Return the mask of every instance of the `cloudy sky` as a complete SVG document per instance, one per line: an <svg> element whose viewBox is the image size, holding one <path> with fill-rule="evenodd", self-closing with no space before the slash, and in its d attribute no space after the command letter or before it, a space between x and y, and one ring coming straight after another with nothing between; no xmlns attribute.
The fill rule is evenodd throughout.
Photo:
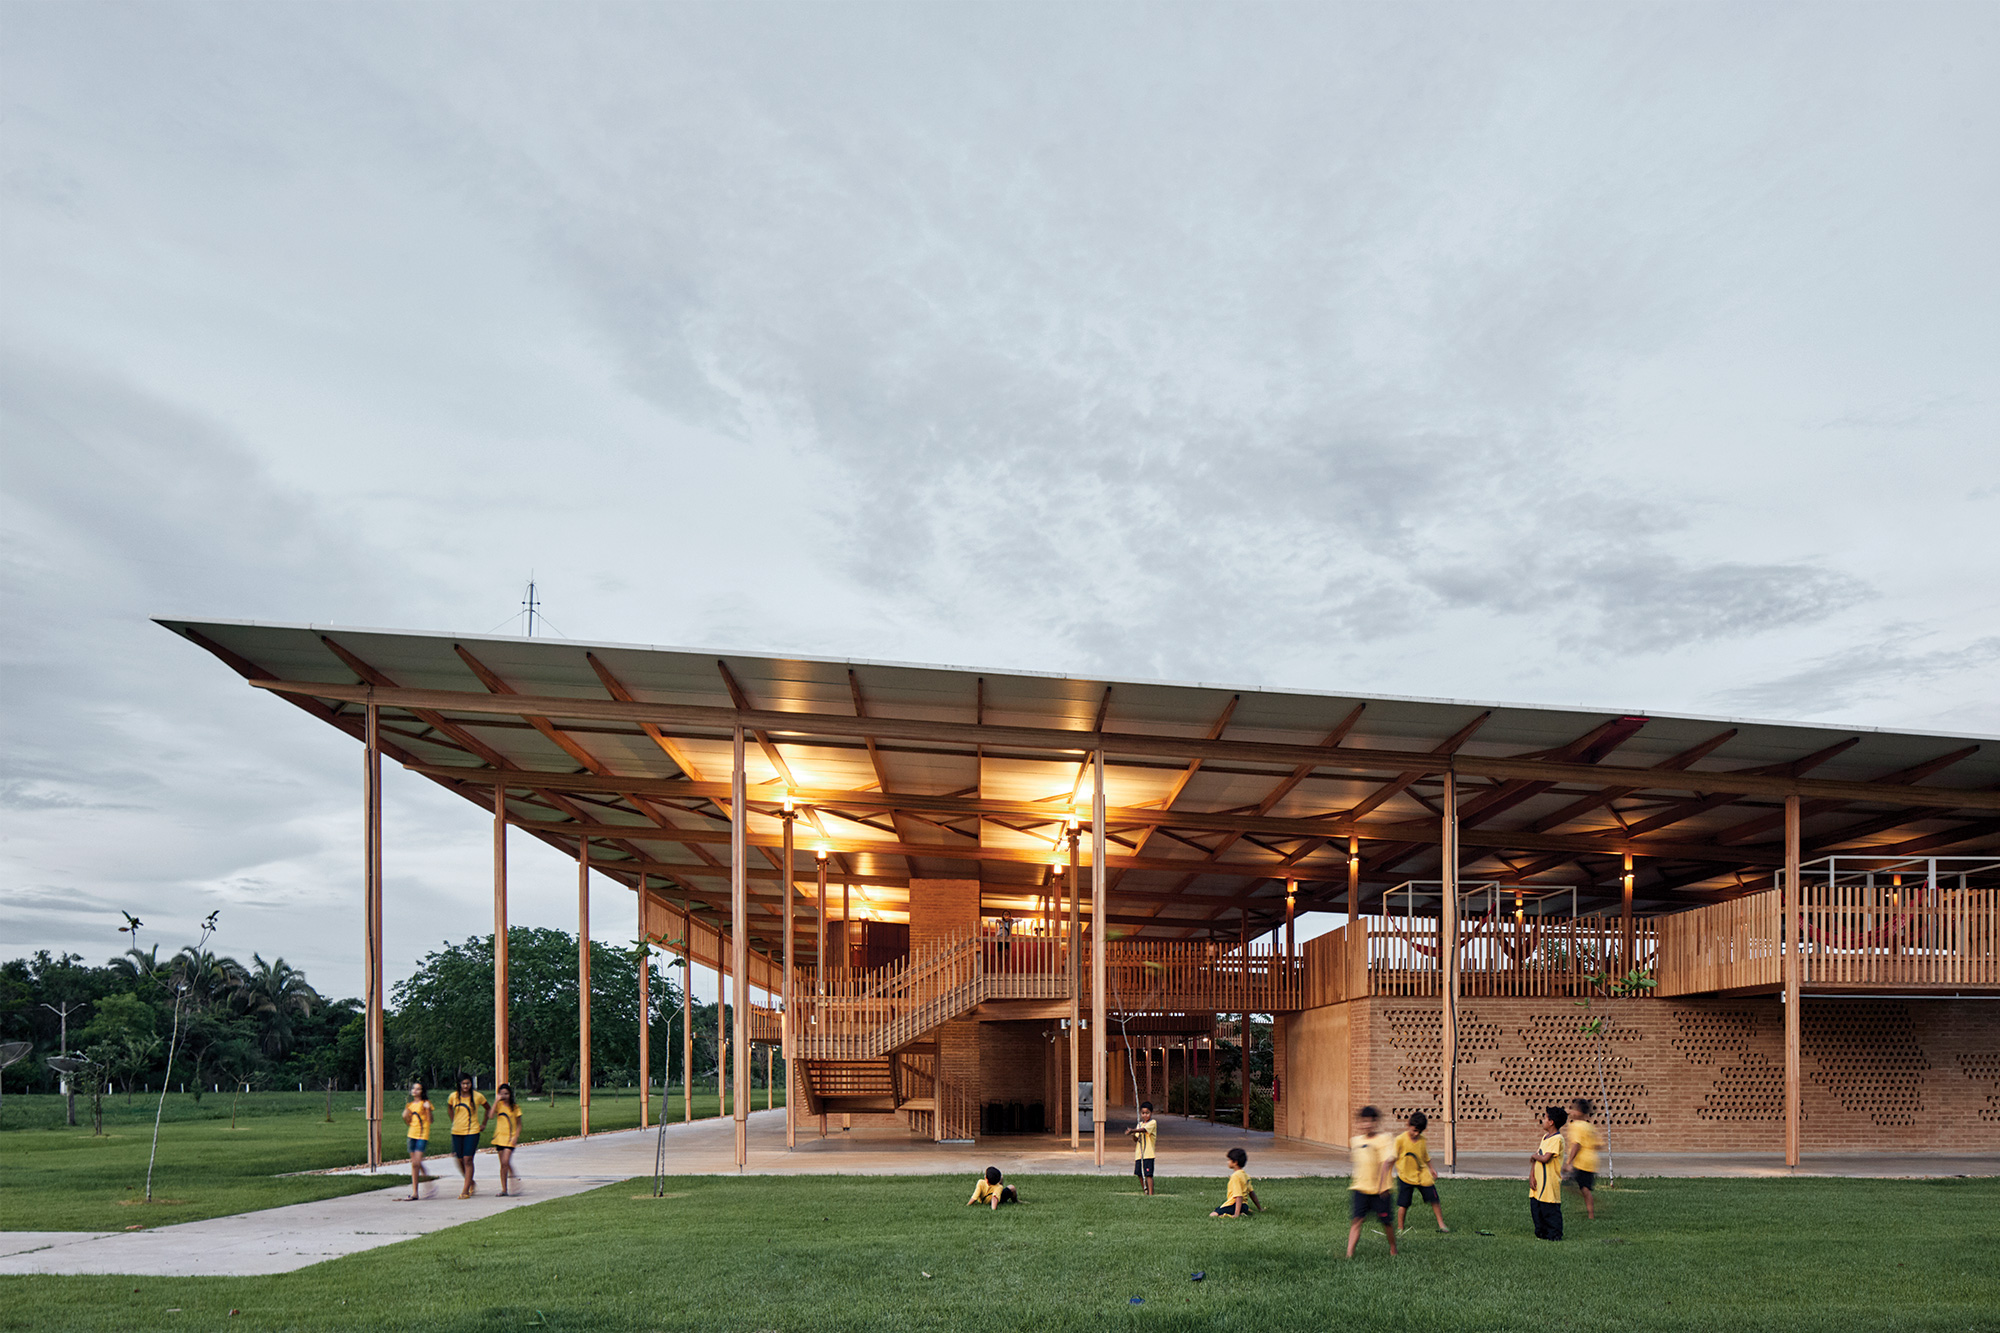
<svg viewBox="0 0 2000 1333"><path fill-rule="evenodd" d="M1314 688L1747 715L2000 735L2000 6L1870 5L196 5L0 2L0 535L5 601L0 950L116 951L116 910L137 911L171 949L218 906L228 951L284 955L337 994L358 989L358 760L353 746L146 621L166 613L483 632L509 626L531 571L562 636ZM465 804L399 772L388 781L389 969L487 926L487 828ZM570 865L522 839L515 867L518 920L573 925ZM630 895L603 893L598 931L629 936Z"/></svg>

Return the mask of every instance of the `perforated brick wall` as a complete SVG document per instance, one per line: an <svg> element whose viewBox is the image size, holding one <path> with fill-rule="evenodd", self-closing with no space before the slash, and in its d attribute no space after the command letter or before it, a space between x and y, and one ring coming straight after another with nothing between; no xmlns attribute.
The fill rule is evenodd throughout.
<svg viewBox="0 0 2000 1333"><path fill-rule="evenodd" d="M1466 1150L1512 1149L1533 1135L1536 1108L1582 1095L1600 1104L1598 1118L1616 1145L1640 1151L1779 1152L1783 1143L1783 1009L1775 996L1729 999L1597 1001L1588 1013L1566 1001L1485 999L1461 1003L1459 1145ZM2000 1149L2000 1002L1806 997L1802 1032L1802 1146L1806 1152L1992 1152ZM1440 1005L1434 1001L1368 998L1351 1004L1348 1101L1376 1103L1400 1116L1416 1108L1438 1116ZM1291 1108L1286 1124L1343 1125L1343 1108ZM1605 1020L1602 1040L1581 1030L1592 1017Z"/></svg>

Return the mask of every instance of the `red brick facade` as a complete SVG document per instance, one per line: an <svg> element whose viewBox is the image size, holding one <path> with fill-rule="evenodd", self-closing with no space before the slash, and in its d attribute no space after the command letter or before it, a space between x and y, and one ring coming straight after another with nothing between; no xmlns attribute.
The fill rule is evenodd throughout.
<svg viewBox="0 0 2000 1333"><path fill-rule="evenodd" d="M1471 1151L1515 1148L1534 1132L1533 1109L1581 1095L1601 1104L1599 1118L1616 1145L1637 1151L1783 1152L1783 1013L1775 996L1728 999L1597 1001L1590 1013L1561 1000L1470 1000L1461 1005L1458 1146ZM2000 1001L1813 998L1805 1000L1802 1051L1802 1148L1808 1152L1992 1152L2000 1148ZM1283 1024L1279 1041L1279 1133L1319 1142L1343 1144L1353 1107L1371 1102L1393 1117L1417 1108L1438 1115L1440 1002L1377 998L1306 1011ZM1580 1030L1591 1015L1605 1018L1600 1079L1598 1041Z"/></svg>

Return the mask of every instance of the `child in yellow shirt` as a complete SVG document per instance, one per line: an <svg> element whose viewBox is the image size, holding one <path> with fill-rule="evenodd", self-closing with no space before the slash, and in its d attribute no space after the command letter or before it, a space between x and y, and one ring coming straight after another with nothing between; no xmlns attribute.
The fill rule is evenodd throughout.
<svg viewBox="0 0 2000 1333"><path fill-rule="evenodd" d="M519 1177L513 1168L513 1154L521 1141L522 1115L510 1083L501 1083L496 1090L492 1118L494 1128L492 1140L499 1166L501 1187L499 1192L501 1196L509 1196L511 1180L514 1194L520 1194Z"/></svg>
<svg viewBox="0 0 2000 1333"><path fill-rule="evenodd" d="M1578 1098L1568 1104L1569 1117L1563 1127L1568 1153L1565 1162L1565 1174L1573 1178L1586 1205L1587 1218L1594 1221L1594 1188L1600 1152L1604 1146L1604 1133L1590 1120L1593 1110L1592 1104L1586 1099Z"/></svg>
<svg viewBox="0 0 2000 1333"><path fill-rule="evenodd" d="M434 1107L428 1099L425 1085L421 1081L411 1084L408 1101L402 1113L402 1118L406 1125L406 1141L411 1169L412 1186L409 1200L419 1200L421 1184L432 1179L423 1169L423 1158L427 1152Z"/></svg>
<svg viewBox="0 0 2000 1333"><path fill-rule="evenodd" d="M1140 1103L1138 1121L1129 1134L1135 1141L1134 1173L1143 1183L1144 1193L1149 1196L1154 1195L1154 1180L1158 1127L1150 1101Z"/></svg>
<svg viewBox="0 0 2000 1333"><path fill-rule="evenodd" d="M1242 1148L1230 1148L1225 1156L1232 1169L1227 1184L1225 1202L1211 1213L1211 1217L1248 1218L1253 1204L1258 1212L1263 1211L1263 1206L1257 1196L1247 1174L1247 1154Z"/></svg>
<svg viewBox="0 0 2000 1333"><path fill-rule="evenodd" d="M1424 1136L1428 1121L1425 1112L1413 1110L1407 1118L1407 1129L1396 1137L1393 1147L1396 1177L1397 1230L1407 1231L1407 1210L1413 1195L1418 1194L1432 1207L1440 1234L1450 1231L1443 1219L1435 1175L1432 1169Z"/></svg>
<svg viewBox="0 0 2000 1333"><path fill-rule="evenodd" d="M1393 1258L1396 1253L1396 1234L1389 1183L1393 1176L1394 1150L1393 1138L1379 1130L1380 1112L1372 1105L1361 1108L1355 1119L1356 1134L1350 1140L1352 1171L1350 1186L1351 1222L1346 1257L1351 1260L1367 1218L1371 1215L1379 1216Z"/></svg>
<svg viewBox="0 0 2000 1333"><path fill-rule="evenodd" d="M988 1167L975 1185L975 1189L966 1206L985 1204L995 1211L1003 1204L1019 1203L1018 1193L1013 1186L1004 1183L1003 1174L997 1167Z"/></svg>
<svg viewBox="0 0 2000 1333"><path fill-rule="evenodd" d="M1531 1156L1529 1172L1531 1216L1536 1238L1559 1242L1563 1237L1563 1222L1561 1208L1561 1166L1566 1144L1561 1130L1568 1116L1563 1107L1550 1106L1540 1116L1541 1136L1537 1149Z"/></svg>

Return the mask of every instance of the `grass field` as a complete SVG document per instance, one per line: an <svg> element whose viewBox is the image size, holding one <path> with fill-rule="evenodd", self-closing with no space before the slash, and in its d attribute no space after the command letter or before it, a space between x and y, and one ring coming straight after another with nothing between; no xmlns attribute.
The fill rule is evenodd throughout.
<svg viewBox="0 0 2000 1333"><path fill-rule="evenodd" d="M210 1093L197 1105L191 1095L168 1095L152 1206L141 1203L156 1098L106 1098L103 1138L92 1135L87 1107L79 1104L79 1127L65 1127L61 1097L8 1094L0 1108L0 1228L11 1230L118 1230L137 1225L153 1226L331 1197L379 1187L380 1181L292 1174L357 1164L366 1157L360 1092L335 1094L333 1122L325 1121L325 1093L257 1092L243 1095L231 1130L229 1095ZM576 1134L580 1126L576 1097L568 1092L552 1107L546 1098L524 1102L526 1136L532 1140ZM638 1120L638 1093L628 1089L597 1089L592 1094L592 1128L600 1130L635 1127ZM384 1125L384 1160L406 1161L401 1120ZM716 1097L696 1092L696 1116L715 1115ZM667 1116L681 1117L679 1094L668 1098ZM391 1117L401 1114L399 1094L387 1103ZM751 1104L763 1107L761 1089ZM448 1136L434 1146L448 1150Z"/></svg>
<svg viewBox="0 0 2000 1333"><path fill-rule="evenodd" d="M1450 1236L1419 1226L1392 1261L1379 1235L1370 1233L1352 1264L1337 1257L1346 1235L1346 1194L1339 1181L1260 1181L1270 1212L1244 1223L1207 1220L1219 1181L1164 1181L1160 1198L1138 1198L1123 1178L1059 1177L1022 1181L1027 1203L995 1213L962 1207L970 1181L955 1178L695 1178L672 1180L668 1200L646 1198L644 1181L619 1184L290 1274L257 1279L0 1278L0 1328L483 1329L907 1330L1360 1329L1371 1333L1556 1330L2000 1330L2000 1181L1644 1180L1611 1192L1597 1224L1568 1207L1570 1238L1558 1246L1532 1240L1519 1182L1456 1182L1445 1187Z"/></svg>

